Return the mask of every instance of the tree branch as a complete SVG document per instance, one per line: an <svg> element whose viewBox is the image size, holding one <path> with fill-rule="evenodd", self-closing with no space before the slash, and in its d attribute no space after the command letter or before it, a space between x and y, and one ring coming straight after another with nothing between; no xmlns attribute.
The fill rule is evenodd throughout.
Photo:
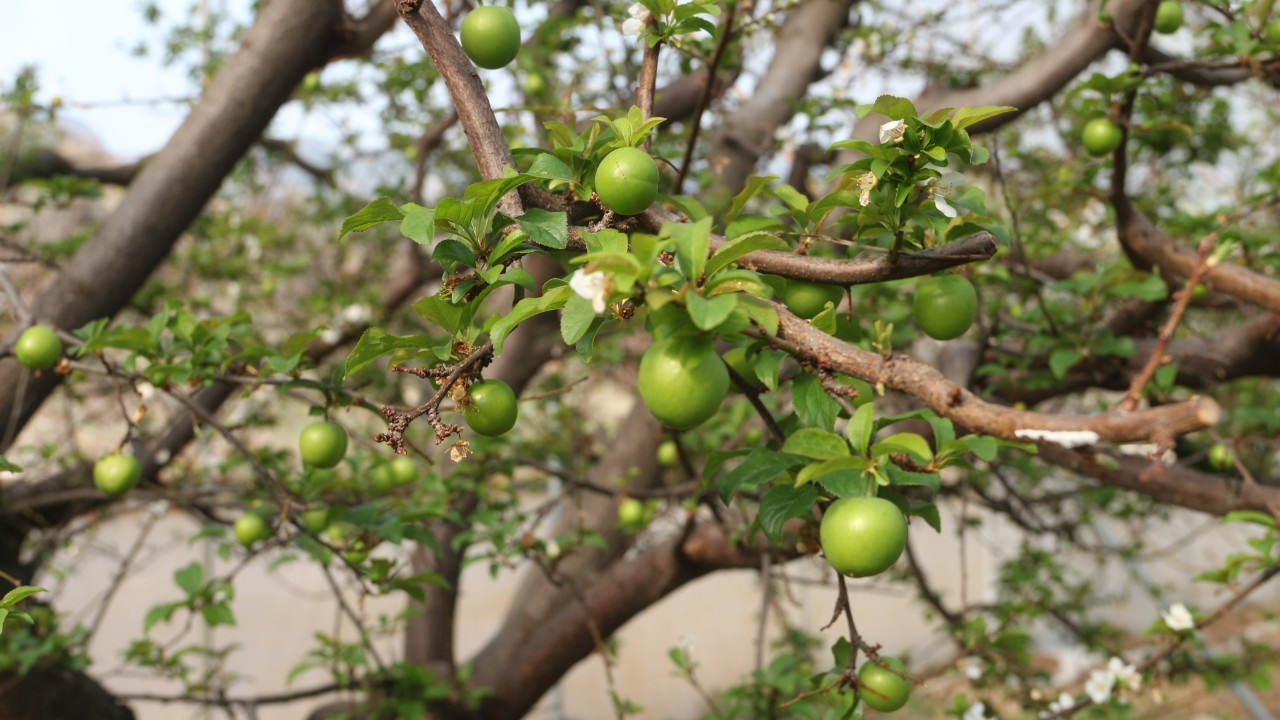
<svg viewBox="0 0 1280 720"><path fill-rule="evenodd" d="M1120 443L1142 441L1182 434L1211 427L1220 419L1221 410L1212 399L1199 396L1185 402L1130 413L1110 412L1086 416L1053 415L1018 410L986 402L965 388L947 379L933 367L904 356L884 357L843 342L819 330L775 302L774 306L780 322L776 344L813 360L821 367L904 392L918 399L939 414L974 432L1012 440L1025 440L1016 434L1018 430L1029 429L1051 431L1093 431L1101 442Z"/></svg>

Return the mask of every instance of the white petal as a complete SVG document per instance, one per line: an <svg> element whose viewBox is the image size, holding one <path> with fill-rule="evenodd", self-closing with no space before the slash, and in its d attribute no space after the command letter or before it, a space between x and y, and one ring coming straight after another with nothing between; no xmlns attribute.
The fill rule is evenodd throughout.
<svg viewBox="0 0 1280 720"><path fill-rule="evenodd" d="M622 35L633 36L638 36L643 32L645 25L645 20L634 18L629 18L622 23L621 29Z"/></svg>
<svg viewBox="0 0 1280 720"><path fill-rule="evenodd" d="M1165 612L1160 614L1167 627L1175 631L1192 630L1195 626L1195 621L1191 614L1183 603L1175 603Z"/></svg>
<svg viewBox="0 0 1280 720"><path fill-rule="evenodd" d="M949 218L955 218L958 214L955 208L950 205L942 195L937 195L934 199L935 207L945 216Z"/></svg>
<svg viewBox="0 0 1280 720"><path fill-rule="evenodd" d="M1102 704L1108 702L1116 678L1110 672L1103 670L1096 670L1091 672L1088 680L1085 685L1085 692L1095 704Z"/></svg>
<svg viewBox="0 0 1280 720"><path fill-rule="evenodd" d="M889 143L896 144L902 141L905 130L905 121L897 120L880 125L879 132L880 143Z"/></svg>
<svg viewBox="0 0 1280 720"><path fill-rule="evenodd" d="M949 197L955 194L965 183L965 179L962 174L954 172L949 172L943 174L936 182L934 190L935 194Z"/></svg>
<svg viewBox="0 0 1280 720"><path fill-rule="evenodd" d="M641 3L634 3L629 6L627 12L629 17L637 19L646 20L649 14L649 10Z"/></svg>

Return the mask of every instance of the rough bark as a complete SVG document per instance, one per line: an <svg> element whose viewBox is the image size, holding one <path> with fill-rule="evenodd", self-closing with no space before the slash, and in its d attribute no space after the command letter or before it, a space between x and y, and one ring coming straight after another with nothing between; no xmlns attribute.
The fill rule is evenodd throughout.
<svg viewBox="0 0 1280 720"><path fill-rule="evenodd" d="M850 9L855 0L809 0L788 13L778 33L773 60L748 100L721 124L715 133L706 159L713 169L717 179L710 191L712 197L728 197L736 193L752 173L760 156L772 150L774 136L778 128L793 116L796 104L805 94L809 84L821 76L821 54L848 24Z"/></svg>
<svg viewBox="0 0 1280 720"><path fill-rule="evenodd" d="M238 52L221 68L205 93L163 149L142 167L121 204L33 302L34 317L65 329L74 329L93 319L112 316L128 302L170 251L234 166L257 139L306 73L325 62L342 10L338 0L274 0L263 7ZM57 375L49 372L26 386L21 407L12 413L24 375L14 359L0 360L0 418L13 418L18 429L24 425L60 380Z"/></svg>

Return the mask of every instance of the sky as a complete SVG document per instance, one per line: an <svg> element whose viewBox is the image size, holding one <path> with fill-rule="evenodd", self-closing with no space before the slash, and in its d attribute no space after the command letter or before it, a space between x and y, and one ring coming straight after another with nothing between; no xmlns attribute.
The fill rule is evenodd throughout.
<svg viewBox="0 0 1280 720"><path fill-rule="evenodd" d="M180 68L163 69L154 57L133 57L131 50L143 38L158 47L162 30L143 22L141 0L104 0L76 3L70 13L66 3L25 0L1 0L0 7L0 87L10 87L22 66L33 65L39 69L39 102L47 103L56 95L65 103L60 120L68 127L86 135L109 152L127 160L157 151L185 116L185 107L177 103L148 103L152 99L189 96L194 87ZM154 0L168 19L188 12L194 0ZM229 0L210 0L214 7L226 6ZM248 4L235 0L229 4L236 7Z"/></svg>

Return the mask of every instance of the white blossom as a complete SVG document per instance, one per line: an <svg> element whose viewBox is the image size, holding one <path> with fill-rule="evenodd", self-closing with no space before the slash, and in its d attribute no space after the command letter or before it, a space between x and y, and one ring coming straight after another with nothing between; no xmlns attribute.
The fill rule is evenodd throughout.
<svg viewBox="0 0 1280 720"><path fill-rule="evenodd" d="M1039 429L1017 429L1015 433L1015 437L1034 441L1041 440L1054 443L1067 448L1072 448L1096 444L1100 438L1097 432L1091 431L1058 431Z"/></svg>
<svg viewBox="0 0 1280 720"><path fill-rule="evenodd" d="M960 662L964 673L969 680L974 681L978 680L983 675L983 665L981 659L977 657L971 656L965 658Z"/></svg>
<svg viewBox="0 0 1280 720"><path fill-rule="evenodd" d="M931 190L936 208L946 217L953 218L957 216L957 211L949 203L947 199L956 195L965 182L964 176L959 173L950 172L945 173L931 184Z"/></svg>
<svg viewBox="0 0 1280 720"><path fill-rule="evenodd" d="M984 702L979 701L968 707L961 720L987 720L986 710Z"/></svg>
<svg viewBox="0 0 1280 720"><path fill-rule="evenodd" d="M1115 676L1107 670L1095 670L1090 673L1089 678L1084 687L1085 692L1094 704L1103 704L1109 701L1115 681Z"/></svg>
<svg viewBox="0 0 1280 720"><path fill-rule="evenodd" d="M569 286L578 296L591 301L593 310L597 314L603 313L606 308L606 288L608 277L601 271L589 273L579 268L571 277L569 281Z"/></svg>
<svg viewBox="0 0 1280 720"><path fill-rule="evenodd" d="M329 327L319 333L319 338L324 344L333 345L339 342L342 336L341 332L335 328Z"/></svg>
<svg viewBox="0 0 1280 720"><path fill-rule="evenodd" d="M905 120L896 120L881 125L879 129L879 135L880 143L901 144L906 130Z"/></svg>
<svg viewBox="0 0 1280 720"><path fill-rule="evenodd" d="M557 559L561 554L561 549L558 543L555 539L546 541L544 551L547 558L553 560Z"/></svg>
<svg viewBox="0 0 1280 720"><path fill-rule="evenodd" d="M1167 627L1172 630L1177 631L1192 630L1195 626L1195 622L1193 617L1184 604L1180 603L1174 603L1168 610L1161 613L1161 617Z"/></svg>
<svg viewBox="0 0 1280 720"><path fill-rule="evenodd" d="M1062 692L1056 701L1051 702L1048 707L1048 712L1041 715L1055 715L1065 710L1074 706L1075 700L1073 696L1066 692Z"/></svg>
<svg viewBox="0 0 1280 720"><path fill-rule="evenodd" d="M361 304L351 304L344 307L341 312L340 316L343 322L349 325L362 325L368 323L372 318L372 313L368 306Z"/></svg>
<svg viewBox="0 0 1280 720"><path fill-rule="evenodd" d="M642 34L648 22L650 13L646 7L639 3L634 3L627 9L628 17L621 25L621 31L624 35L631 36L638 36Z"/></svg>
<svg viewBox="0 0 1280 720"><path fill-rule="evenodd" d="M1131 691L1136 692L1141 688L1142 680L1141 674L1138 673L1134 665L1130 663L1125 663L1123 659L1119 657L1113 657L1108 661L1107 670L1114 675L1117 681Z"/></svg>
<svg viewBox="0 0 1280 720"><path fill-rule="evenodd" d="M859 201L861 206L865 207L870 204L871 198L871 192L878 183L878 179L873 173L868 171L859 175L856 182L856 186L859 191Z"/></svg>

